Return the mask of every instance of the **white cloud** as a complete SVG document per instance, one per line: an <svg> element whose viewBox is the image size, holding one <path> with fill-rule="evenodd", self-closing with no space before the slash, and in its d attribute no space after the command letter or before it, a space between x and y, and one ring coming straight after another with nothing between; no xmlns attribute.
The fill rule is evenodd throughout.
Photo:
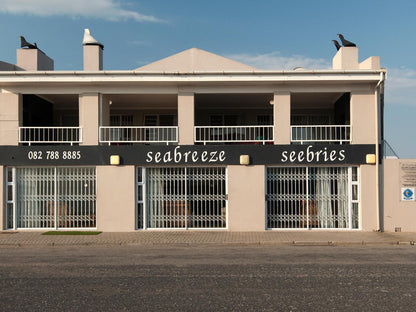
<svg viewBox="0 0 416 312"><path fill-rule="evenodd" d="M120 1L112 0L0 0L0 12L12 14L22 14L40 16L50 16L57 15L75 17L100 18L112 21L129 20L134 20L138 22L162 22L162 20L150 15L145 15L134 11L123 9L120 4Z"/></svg>
<svg viewBox="0 0 416 312"><path fill-rule="evenodd" d="M259 69L268 70L291 70L297 67L302 67L306 69L327 69L331 67L331 64L327 60L323 59L316 59L310 58L300 55L287 56L283 56L278 52L270 52L272 53L254 55L246 54L241 54L227 55L226 57L254 67Z"/></svg>
<svg viewBox="0 0 416 312"><path fill-rule="evenodd" d="M415 95L416 85L416 71L412 69L404 68L397 69L396 67L391 69L387 69L387 76L385 94L386 100L385 98L386 105L416 105Z"/></svg>

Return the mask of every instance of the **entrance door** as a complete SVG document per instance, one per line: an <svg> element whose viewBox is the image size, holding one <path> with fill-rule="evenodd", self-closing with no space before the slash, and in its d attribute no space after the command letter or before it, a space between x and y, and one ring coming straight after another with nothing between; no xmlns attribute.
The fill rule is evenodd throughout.
<svg viewBox="0 0 416 312"><path fill-rule="evenodd" d="M267 171L267 194L266 198L267 216L267 227L273 229L307 229L311 228L328 229L349 229L358 228L358 189L357 168L337 167L269 167ZM355 172L355 178L352 177L352 172Z"/></svg>
<svg viewBox="0 0 416 312"><path fill-rule="evenodd" d="M96 181L95 168L49 167L32 167L28 168L8 168L7 175L11 177L13 191L10 192L12 199L7 198L7 203L11 204L8 210L8 224L9 228L92 228L96 227Z"/></svg>
<svg viewBox="0 0 416 312"><path fill-rule="evenodd" d="M142 219L142 210L143 206L140 201L141 195L137 195L138 201L138 210L137 215L139 219L139 229L141 224L140 220L144 219L145 228L222 228L226 227L226 204L227 200L226 189L226 169L221 167L196 167L190 168L176 167L174 168L146 168L145 173L146 177L144 186L146 195L145 196L146 213ZM138 182L138 190L142 190L141 182ZM141 179L141 175L137 177Z"/></svg>

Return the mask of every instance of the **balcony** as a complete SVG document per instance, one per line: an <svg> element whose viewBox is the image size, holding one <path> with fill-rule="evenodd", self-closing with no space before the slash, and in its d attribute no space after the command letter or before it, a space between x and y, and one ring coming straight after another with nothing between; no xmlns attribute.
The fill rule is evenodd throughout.
<svg viewBox="0 0 416 312"><path fill-rule="evenodd" d="M351 125L309 125L307 126L298 125L294 126L291 126L291 143L314 143L318 142L333 143L345 144L346 143L351 143L352 138L351 135Z"/></svg>
<svg viewBox="0 0 416 312"><path fill-rule="evenodd" d="M210 143L257 143L264 144L269 143L274 141L274 126L196 126L194 129L194 139L195 143L201 143L205 144Z"/></svg>
<svg viewBox="0 0 416 312"><path fill-rule="evenodd" d="M30 145L33 144L67 144L82 143L82 127L19 127L19 143L22 143Z"/></svg>
<svg viewBox="0 0 416 312"><path fill-rule="evenodd" d="M101 126L99 132L99 143L106 143L109 145L123 143L121 144L132 143L164 143L168 145L170 143L178 143L178 126L161 127L163 126L116 126L118 127L110 126Z"/></svg>

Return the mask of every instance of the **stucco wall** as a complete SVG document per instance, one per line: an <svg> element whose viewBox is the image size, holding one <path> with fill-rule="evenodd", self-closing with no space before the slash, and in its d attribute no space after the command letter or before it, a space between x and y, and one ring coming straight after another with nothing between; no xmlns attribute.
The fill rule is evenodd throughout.
<svg viewBox="0 0 416 312"><path fill-rule="evenodd" d="M275 92L274 95L274 104L273 108L274 118L273 116L274 124L274 144L290 144L291 140L290 118L291 114L291 96L290 92Z"/></svg>
<svg viewBox="0 0 416 312"><path fill-rule="evenodd" d="M402 167L409 164L416 167L416 159L385 159L384 162L384 231L389 232L395 231L396 228L400 228L402 232L412 232L416 231L416 201L402 201L401 190L402 187L412 187L416 188L416 185L411 185L406 182L409 178L404 178L405 172Z"/></svg>
<svg viewBox="0 0 416 312"><path fill-rule="evenodd" d="M265 166L228 166L228 192L229 196L228 205L228 229L231 231L261 231L265 230Z"/></svg>
<svg viewBox="0 0 416 312"><path fill-rule="evenodd" d="M97 166L97 229L101 231L113 232L124 231L135 231L135 206L136 202L135 197L135 166Z"/></svg>
<svg viewBox="0 0 416 312"><path fill-rule="evenodd" d="M351 114L352 138L352 144L373 144L377 142L376 137L376 116L375 105L376 97L374 91L368 90L370 91L353 91L351 94Z"/></svg>
<svg viewBox="0 0 416 312"><path fill-rule="evenodd" d="M23 106L22 95L18 94L10 93L0 93L0 145L18 145L18 138L19 126L23 121Z"/></svg>
<svg viewBox="0 0 416 312"><path fill-rule="evenodd" d="M83 48L83 56L84 70L89 71L95 71L102 70L103 68L103 49L98 45L84 45Z"/></svg>
<svg viewBox="0 0 416 312"><path fill-rule="evenodd" d="M180 92L178 95L178 115L179 137L179 145L193 145L194 143L194 94L190 93Z"/></svg>
<svg viewBox="0 0 416 312"><path fill-rule="evenodd" d="M360 194L361 226L362 230L367 231L376 231L379 229L378 222L378 209L377 199L378 195L377 190L378 185L377 178L377 167L374 165L361 165L360 168Z"/></svg>
<svg viewBox="0 0 416 312"><path fill-rule="evenodd" d="M101 94L95 93L89 94L81 94L79 97L79 124L83 132L82 145L98 145L98 136L100 117Z"/></svg>
<svg viewBox="0 0 416 312"><path fill-rule="evenodd" d="M54 70L54 61L44 53L38 49L17 49L16 52L17 63L15 64L19 67L29 71L45 70Z"/></svg>

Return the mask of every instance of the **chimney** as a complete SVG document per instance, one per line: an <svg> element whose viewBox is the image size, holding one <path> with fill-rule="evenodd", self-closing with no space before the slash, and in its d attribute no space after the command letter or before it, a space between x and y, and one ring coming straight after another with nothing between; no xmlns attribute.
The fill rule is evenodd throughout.
<svg viewBox="0 0 416 312"><path fill-rule="evenodd" d="M333 58L333 69L335 69L350 70L359 69L358 56L358 47L341 47Z"/></svg>
<svg viewBox="0 0 416 312"><path fill-rule="evenodd" d="M25 40L23 36L20 36L22 49L17 49L16 54L17 63L16 66L22 69L30 71L36 71L43 70L45 71L54 70L54 61L49 57L42 51L37 47L36 43L31 44Z"/></svg>
<svg viewBox="0 0 416 312"><path fill-rule="evenodd" d="M89 29L84 29L83 48L83 55L84 71L96 71L103 70L103 52L104 46L93 37L91 35Z"/></svg>

